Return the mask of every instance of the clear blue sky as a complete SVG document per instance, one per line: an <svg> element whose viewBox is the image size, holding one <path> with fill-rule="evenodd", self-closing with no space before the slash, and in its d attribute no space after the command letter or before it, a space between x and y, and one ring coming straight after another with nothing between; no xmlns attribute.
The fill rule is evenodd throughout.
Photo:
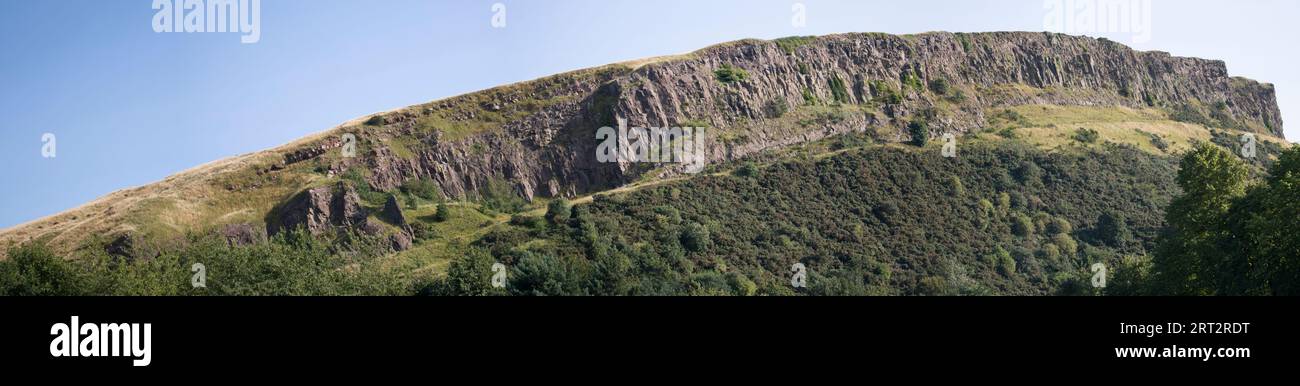
<svg viewBox="0 0 1300 386"><path fill-rule="evenodd" d="M644 57L681 53L728 40L852 32L910 33L932 31L1045 30L1044 0L851 1L805 0L807 25L792 26L792 1L782 0L492 0L262 0L260 40L254 44L241 44L238 33L154 33L152 0L78 0L34 1L0 0L0 188L0 227L7 227L68 209L119 189L146 184L202 163L276 146L361 115L565 71ZM1300 82L1295 45L1300 7L1296 1L1195 1L1153 0L1150 42L1133 45L1131 32L1094 33L1138 48L1226 60L1232 73L1276 84L1285 118L1300 117ZM57 159L41 157L42 133L57 135ZM506 29L492 29L492 4L506 4ZM1288 138L1300 138L1300 123L1288 125Z"/></svg>

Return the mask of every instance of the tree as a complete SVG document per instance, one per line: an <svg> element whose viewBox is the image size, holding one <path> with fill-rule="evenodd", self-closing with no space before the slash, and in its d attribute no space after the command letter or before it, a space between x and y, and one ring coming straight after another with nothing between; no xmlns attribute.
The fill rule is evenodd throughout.
<svg viewBox="0 0 1300 386"><path fill-rule="evenodd" d="M1159 238L1151 274L1155 293L1174 295L1210 295L1215 293L1216 269L1225 258L1215 245L1230 235L1222 222L1234 201L1245 194L1247 175L1246 166L1234 156L1221 148L1210 144L1199 144L1181 160L1177 180L1184 193L1172 201L1166 211L1167 227Z"/></svg>
<svg viewBox="0 0 1300 386"><path fill-rule="evenodd" d="M1267 179L1247 192L1244 197L1233 202L1221 233L1223 239L1215 244L1222 259L1204 261L1205 266L1217 264L1212 270L1218 275L1213 284L1219 295L1278 295L1289 296L1300 295L1300 239L1295 233L1300 225L1300 181L1300 148L1292 148L1282 153L1274 164Z"/></svg>
<svg viewBox="0 0 1300 386"><path fill-rule="evenodd" d="M441 203L437 205L436 212L434 216L434 220L440 222L446 221L450 219L451 215L450 211L448 207L445 203Z"/></svg>
<svg viewBox="0 0 1300 386"><path fill-rule="evenodd" d="M923 147L928 143L929 135L928 123L926 121L919 119L914 119L908 126L909 131L912 139L911 143L916 146Z"/></svg>

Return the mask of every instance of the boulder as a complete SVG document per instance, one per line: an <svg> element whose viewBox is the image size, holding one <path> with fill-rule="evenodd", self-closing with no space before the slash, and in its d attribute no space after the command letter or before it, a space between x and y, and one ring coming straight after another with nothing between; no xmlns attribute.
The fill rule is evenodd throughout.
<svg viewBox="0 0 1300 386"><path fill-rule="evenodd" d="M389 195L388 199L385 204L381 213L384 219L397 226L405 228L409 225L403 213L400 205L395 195Z"/></svg>
<svg viewBox="0 0 1300 386"><path fill-rule="evenodd" d="M391 246L393 250L398 252L408 250L412 247L413 241L409 233L405 232L399 232L391 235L390 238Z"/></svg>
<svg viewBox="0 0 1300 386"><path fill-rule="evenodd" d="M351 186L341 181L337 186L311 189L298 194L283 205L275 219L268 226L271 236L300 227L317 236L335 227L353 227L364 223L368 214L365 208L361 206L359 196Z"/></svg>

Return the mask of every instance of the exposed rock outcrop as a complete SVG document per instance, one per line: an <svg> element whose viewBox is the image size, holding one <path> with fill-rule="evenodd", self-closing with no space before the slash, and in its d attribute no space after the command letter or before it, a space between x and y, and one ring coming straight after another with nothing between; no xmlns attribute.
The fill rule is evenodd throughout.
<svg viewBox="0 0 1300 386"><path fill-rule="evenodd" d="M402 211L402 210L395 195L389 195L381 214L382 214L385 219L396 226L404 228L408 227L408 222Z"/></svg>
<svg viewBox="0 0 1300 386"><path fill-rule="evenodd" d="M333 228L340 227L348 228L364 224L367 219L367 211L360 203L360 199L355 190L348 184L341 182L333 187L323 187L307 190L293 197L276 211L274 219L268 223L268 231L273 235L301 227L315 236Z"/></svg>
<svg viewBox="0 0 1300 386"><path fill-rule="evenodd" d="M411 249L413 242L411 235L407 232L399 232L391 235L390 238L391 248L395 251L403 251Z"/></svg>

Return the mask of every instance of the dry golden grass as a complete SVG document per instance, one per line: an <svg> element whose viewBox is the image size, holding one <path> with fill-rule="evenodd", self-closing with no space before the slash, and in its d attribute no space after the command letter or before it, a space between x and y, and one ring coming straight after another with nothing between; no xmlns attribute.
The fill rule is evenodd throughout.
<svg viewBox="0 0 1300 386"><path fill-rule="evenodd" d="M1052 105L1025 105L1008 108L1025 117L1030 125L1014 129L1018 139L1045 149L1061 149L1076 146L1099 146L1107 142L1127 144L1154 154L1177 155L1189 149L1197 142L1208 142L1211 138L1211 130L1201 125L1172 121L1165 112L1154 109L1135 109L1124 107L1067 106ZM1096 130L1100 136L1094 144L1082 144L1074 139L1075 133L1080 129ZM1267 141L1289 146L1287 140L1266 134L1254 133L1260 141ZM1163 151L1152 143L1151 134L1160 136L1169 146ZM979 133L978 138L993 139L999 136L994 133Z"/></svg>
<svg viewBox="0 0 1300 386"><path fill-rule="evenodd" d="M195 167L148 185L120 190L70 210L9 228L0 231L0 245L15 245L43 239L59 252L68 252L79 248L95 237L105 238L124 232L136 232L158 240L179 237L190 231L196 231L239 222L261 223L265 214L280 200L320 177L299 168L292 168L277 172L258 188L229 191L220 186L221 181L252 175L282 160L285 154L315 142L362 119L358 119L336 128L308 136L277 148L233 157ZM0 259L7 251L0 248Z"/></svg>

